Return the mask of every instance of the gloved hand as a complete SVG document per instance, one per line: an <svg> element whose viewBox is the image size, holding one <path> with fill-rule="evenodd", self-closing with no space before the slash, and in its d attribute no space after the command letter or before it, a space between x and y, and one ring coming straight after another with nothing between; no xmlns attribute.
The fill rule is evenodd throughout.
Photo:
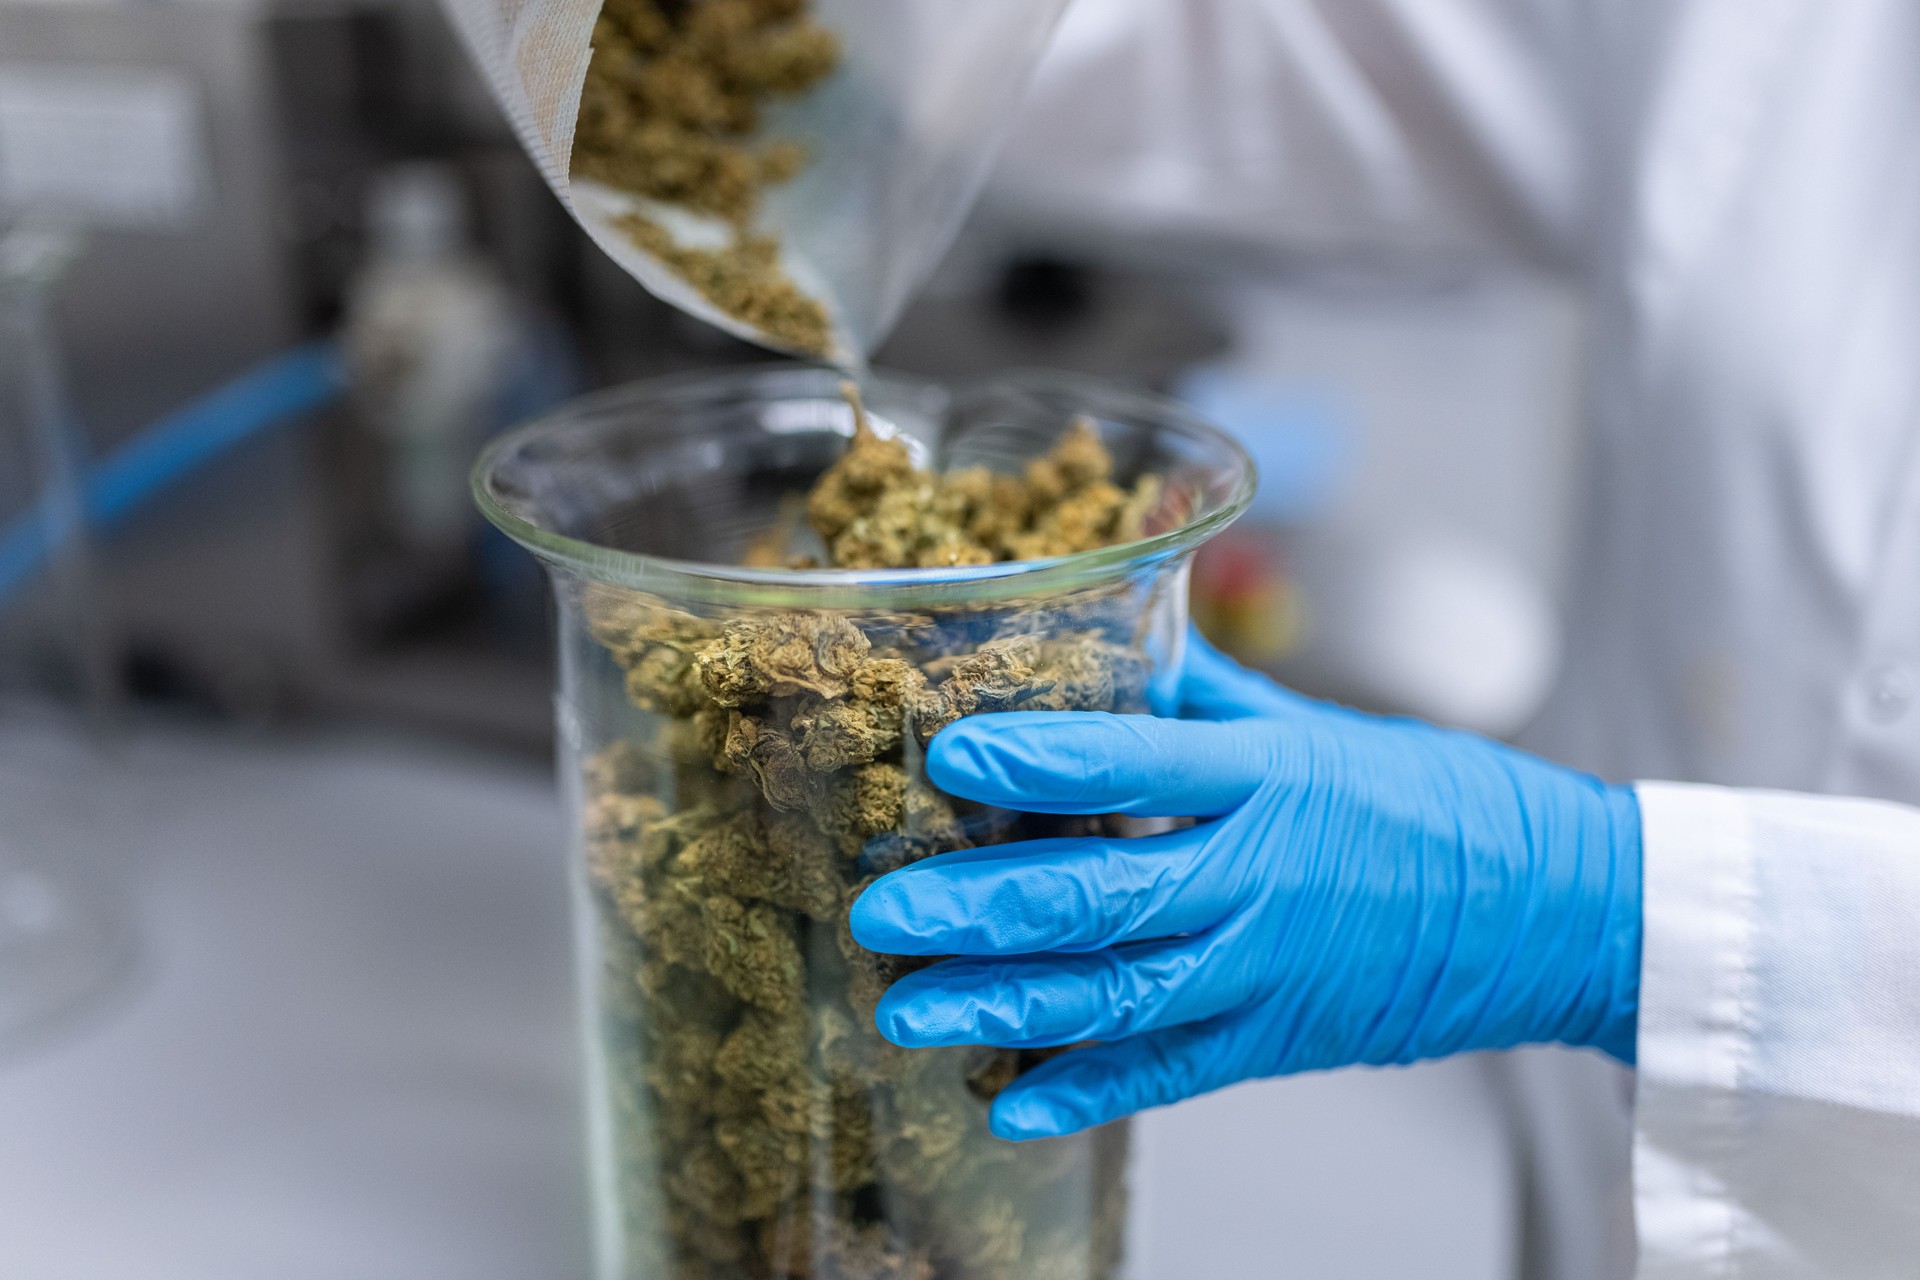
<svg viewBox="0 0 1920 1280"><path fill-rule="evenodd" d="M1151 837L1043 839L936 856L878 879L853 905L853 936L876 952L956 956L898 980L877 1010L880 1031L901 1046L980 1044L1020 1047L1102 1042L1050 1060L1024 1075L995 1100L992 1127L1003 1138L1051 1137L1250 1078L1359 1063L1386 1064L1544 1041L1597 1047L1631 1064L1635 1045L1641 920L1639 807L1632 793L1471 735L1312 702L1234 664L1194 637L1185 663L1181 718L1036 712L977 715L948 726L929 745L928 775L942 790L983 802L1032 812L1198 817L1200 824Z"/></svg>

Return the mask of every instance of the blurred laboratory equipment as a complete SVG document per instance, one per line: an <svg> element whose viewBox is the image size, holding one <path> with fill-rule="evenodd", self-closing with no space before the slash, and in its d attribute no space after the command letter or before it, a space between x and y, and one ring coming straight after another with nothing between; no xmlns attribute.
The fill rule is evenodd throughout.
<svg viewBox="0 0 1920 1280"><path fill-rule="evenodd" d="M115 659L136 698L253 721L310 709L443 725L530 742L545 740L542 665L495 655L484 624L471 625L440 664L360 643L351 569L367 520L340 496L356 489L346 414L316 392L330 377L315 339L332 339L363 256L365 194L386 162L409 154L441 157L475 196L477 240L507 289L541 306L566 293L574 250L553 234L566 224L522 157L430 5L255 1L216 6L0 1L0 207L57 205L84 215L89 252L72 270L57 307L93 465L141 461L110 476L114 493L141 492L101 529L97 548L102 607L118 641ZM46 647L46 628L15 627L0 648ZM517 584L538 630L538 583ZM457 485L465 457L450 464L448 482Z"/></svg>
<svg viewBox="0 0 1920 1280"><path fill-rule="evenodd" d="M1065 369L1165 393L1191 365L1223 354L1230 340L1213 305L1180 282L1161 274L1130 269L1128 263L1088 257L1043 241L1032 242L1008 228L980 227L964 235L873 358L879 366L939 377L989 376L1018 368Z"/></svg>
<svg viewBox="0 0 1920 1280"><path fill-rule="evenodd" d="M1261 481L1246 519L1205 548L1194 564L1193 603L1195 621L1214 642L1246 664L1270 668L1300 651L1304 631L1302 590L1295 571L1293 543L1327 517L1348 482L1358 429L1352 409L1334 389L1307 381L1288 382L1242 366L1248 357L1237 351L1183 370L1173 392L1211 420L1227 424L1255 458Z"/></svg>
<svg viewBox="0 0 1920 1280"><path fill-rule="evenodd" d="M84 447L66 397L51 308L60 280L80 248L71 231L17 224L0 226L0 444L11 458L0 474L14 477L0 503L0 625L13 626L32 603L44 602L46 631L56 642L31 656L41 675L79 704L96 750L106 749L118 714L116 676L102 629L82 489ZM110 882L89 883L83 870L35 840L36 832L25 824L0 823L0 1052L28 1040L123 977L132 949L132 931ZM40 592L25 590L42 566Z"/></svg>
<svg viewBox="0 0 1920 1280"><path fill-rule="evenodd" d="M571 356L542 318L516 296L497 269L472 243L467 188L457 168L444 161L416 161L377 170L368 182L362 262L346 287L341 339L351 384L350 421L365 447L365 466L355 477L368 492L340 496L358 503L345 561L345 588L357 635L377 643L491 585L481 561L492 543L472 506L464 473L481 445L491 434L579 389ZM510 599L491 601L497 614L512 609Z"/></svg>
<svg viewBox="0 0 1920 1280"><path fill-rule="evenodd" d="M422 162L379 173L368 195L367 242L362 265L347 291L343 329L357 415L385 453L384 516L394 537L410 550L429 556L461 551L473 522L459 470L498 425L514 341L512 303L502 282L469 246L463 194L456 174L445 166Z"/></svg>
<svg viewBox="0 0 1920 1280"><path fill-rule="evenodd" d="M73 5L4 0L0 8L0 206L53 210L87 231L87 253L71 270L56 307L90 465L110 456L157 421L251 365L295 345L305 335L310 240L290 236L289 192L338 177L352 157L351 131L327 100L349 96L342 51L353 20L343 8L291 19L262 4L158 7L128 3ZM95 544L101 605L117 641L115 660L139 693L158 686L240 691L251 706L279 701L278 675L319 650L326 634L322 525L303 476L305 445L294 433L262 433L240 441Z"/></svg>
<svg viewBox="0 0 1920 1280"><path fill-rule="evenodd" d="M5 419L25 497L9 515L0 544L0 603L42 572L46 580L42 595L52 603L54 641L36 657L62 668L51 677L83 710L98 732L106 732L117 693L101 616L85 499L86 440L71 407L55 329L54 304L60 281L80 251L79 235L68 230L20 221L0 227L0 346L5 358Z"/></svg>

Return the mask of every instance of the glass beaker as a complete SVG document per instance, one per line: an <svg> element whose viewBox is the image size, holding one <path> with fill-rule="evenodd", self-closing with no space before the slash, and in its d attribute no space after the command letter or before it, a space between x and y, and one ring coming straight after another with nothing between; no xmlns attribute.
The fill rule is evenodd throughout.
<svg viewBox="0 0 1920 1280"><path fill-rule="evenodd" d="M46 693L70 693L84 711L94 745L107 746L116 718L117 688L111 646L104 628L87 528L84 438L69 405L53 316L58 286L80 250L77 237L58 228L0 223L0 716L14 715L15 666L35 710ZM38 1042L120 983L134 955L134 927L112 886L82 872L71 857L54 853L62 845L18 821L0 820L0 1055Z"/></svg>
<svg viewBox="0 0 1920 1280"><path fill-rule="evenodd" d="M898 1049L874 1030L874 1003L893 978L928 961L866 953L845 928L847 906L870 879L921 857L1020 838L1128 828L1124 819L1039 817L967 805L930 787L921 764L930 735L962 713L1025 708L1170 712L1182 656L1190 553L1239 514L1253 491L1252 465L1234 442L1173 404L1065 375L1022 375L961 388L877 375L863 387L877 432L902 434L925 465L1012 468L1048 450L1075 414L1090 414L1115 459L1117 480L1159 475L1160 499L1141 541L1039 562L915 570L765 569L740 564L843 449L854 425L833 370L790 365L655 381L591 397L495 442L475 466L475 494L487 516L546 563L559 601L561 766L574 826L600 1275L688 1280L1107 1280L1118 1273L1125 1216L1125 1125L1021 1145L990 1135L989 1101L1018 1071L1060 1050Z"/></svg>

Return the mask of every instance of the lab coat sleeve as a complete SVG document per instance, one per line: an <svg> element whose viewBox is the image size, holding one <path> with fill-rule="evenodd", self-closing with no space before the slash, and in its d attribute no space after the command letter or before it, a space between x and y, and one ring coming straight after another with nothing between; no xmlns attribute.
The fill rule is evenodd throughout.
<svg viewBox="0 0 1920 1280"><path fill-rule="evenodd" d="M995 176L992 194L1028 219L1052 217L1124 236L1137 249L1146 237L1204 238L1299 254L1469 252L1555 265L1576 259L1585 236L1587 136L1580 65L1592 6L1579 0L1075 0L1025 102Z"/></svg>
<svg viewBox="0 0 1920 1280"><path fill-rule="evenodd" d="M1645 927L1641 991L1634 1158L1641 1280L1913 1277L1920 1274L1920 810L1878 802L1664 784L1643 785Z"/></svg>

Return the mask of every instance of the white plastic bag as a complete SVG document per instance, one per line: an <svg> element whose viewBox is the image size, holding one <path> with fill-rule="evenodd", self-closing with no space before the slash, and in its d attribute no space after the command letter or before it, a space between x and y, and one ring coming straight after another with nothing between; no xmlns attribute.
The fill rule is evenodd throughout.
<svg viewBox="0 0 1920 1280"><path fill-rule="evenodd" d="M881 340L956 232L1066 0L813 0L812 15L838 37L843 52L831 77L795 98L771 104L760 134L801 141L811 161L789 182L768 188L755 226L777 237L788 276L827 308L834 333L830 358L855 365ZM724 223L647 202L597 182L571 180L568 165L600 0L442 0L553 190L597 243L656 296L751 341L783 345L721 310L614 224L626 212L643 212L670 226L682 244L714 243L731 232Z"/></svg>

